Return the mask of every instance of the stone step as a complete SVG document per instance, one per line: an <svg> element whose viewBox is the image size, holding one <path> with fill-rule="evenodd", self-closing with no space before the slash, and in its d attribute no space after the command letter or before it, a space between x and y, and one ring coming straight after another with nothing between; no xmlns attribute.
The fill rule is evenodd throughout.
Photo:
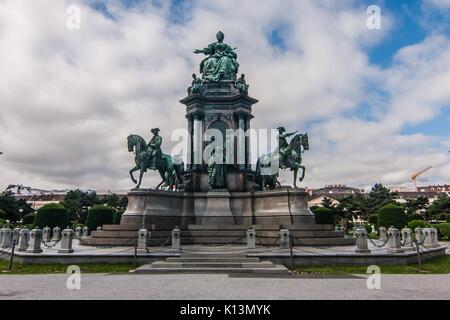
<svg viewBox="0 0 450 320"><path fill-rule="evenodd" d="M223 262L237 262L244 263L249 262L255 263L260 262L260 259L255 257L227 257L219 256L221 257L209 256L188 256L184 255L180 257L170 257L165 260L167 262L208 262L212 261Z"/></svg>
<svg viewBox="0 0 450 320"><path fill-rule="evenodd" d="M285 267L281 265L275 265L274 267L266 268L236 268L232 267L214 268L201 267L191 268L169 268L163 267L153 268L149 267L152 266L148 264L140 267L136 269L130 271L131 273L142 274L169 274L176 273L174 274L193 273L218 274L245 273L265 275L263 274L280 275L289 275L290 271Z"/></svg>
<svg viewBox="0 0 450 320"><path fill-rule="evenodd" d="M158 262L155 262L150 265L151 268L272 268L276 266L270 261L256 262L254 263L250 262L246 263L224 262L213 262L215 261L207 262L171 262L162 261Z"/></svg>

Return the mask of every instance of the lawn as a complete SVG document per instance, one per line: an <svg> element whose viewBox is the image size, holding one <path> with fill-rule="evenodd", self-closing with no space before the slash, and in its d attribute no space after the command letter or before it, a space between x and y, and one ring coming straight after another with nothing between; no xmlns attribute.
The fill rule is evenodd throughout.
<svg viewBox="0 0 450 320"><path fill-rule="evenodd" d="M301 273L333 274L341 275L348 274L365 274L368 266L338 265L334 266L302 266L293 268L294 271ZM422 264L422 274L446 274L450 273L450 255L436 258L430 261L427 261ZM418 268L418 264L413 264L409 265L380 265L381 273L390 274L419 274Z"/></svg>
<svg viewBox="0 0 450 320"><path fill-rule="evenodd" d="M1 260L0 263L0 275L3 274L49 274L66 273L67 267L70 265L58 264L30 264L24 265L16 263L13 264L12 272L8 272L9 265L9 261ZM82 273L128 273L130 270L135 268L134 264L76 264L79 266Z"/></svg>

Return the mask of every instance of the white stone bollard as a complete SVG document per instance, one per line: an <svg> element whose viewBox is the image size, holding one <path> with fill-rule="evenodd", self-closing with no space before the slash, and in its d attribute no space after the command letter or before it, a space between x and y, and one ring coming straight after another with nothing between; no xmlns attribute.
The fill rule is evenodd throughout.
<svg viewBox="0 0 450 320"><path fill-rule="evenodd" d="M367 230L362 227L355 229L354 233L356 240L356 247L355 252L358 253L368 253L372 252L368 249L368 241Z"/></svg>
<svg viewBox="0 0 450 320"><path fill-rule="evenodd" d="M414 249L412 235L412 230L409 228L403 228L401 231L401 233L403 244L404 249L409 250L410 250Z"/></svg>
<svg viewBox="0 0 450 320"><path fill-rule="evenodd" d="M432 234L432 241L433 247L439 247L440 245L438 241L438 232L436 228L431 228Z"/></svg>
<svg viewBox="0 0 450 320"><path fill-rule="evenodd" d="M67 228L62 231L61 246L61 247L58 251L58 253L73 253L74 251L72 245L72 241L74 236L74 232L72 229L68 228Z"/></svg>
<svg viewBox="0 0 450 320"><path fill-rule="evenodd" d="M43 228L43 237L42 237L44 242L48 242L51 241L51 227L50 229L47 225L47 227Z"/></svg>
<svg viewBox="0 0 450 320"><path fill-rule="evenodd" d="M88 237L89 235L89 230L87 226L85 226L84 228L83 226L82 233L82 237Z"/></svg>
<svg viewBox="0 0 450 320"><path fill-rule="evenodd" d="M150 232L146 229L143 228L138 231L138 244L137 251L141 253L148 253L148 240L150 236Z"/></svg>
<svg viewBox="0 0 450 320"><path fill-rule="evenodd" d="M80 227L76 227L75 232L76 239L77 238L81 238L82 234L82 228Z"/></svg>
<svg viewBox="0 0 450 320"><path fill-rule="evenodd" d="M12 238L16 245L18 243L20 231L20 228L14 228L12 234Z"/></svg>
<svg viewBox="0 0 450 320"><path fill-rule="evenodd" d="M414 230L415 234L416 240L418 243L422 243L424 239L423 228L419 227L418 227Z"/></svg>
<svg viewBox="0 0 450 320"><path fill-rule="evenodd" d="M380 227L379 230L379 239L383 241L387 240L388 239L387 232L385 227Z"/></svg>
<svg viewBox="0 0 450 320"><path fill-rule="evenodd" d="M30 240L29 247L27 250L27 252L34 253L41 253L42 251L41 247L42 237L42 230L40 229L34 228L36 229L31 230L30 235Z"/></svg>
<svg viewBox="0 0 450 320"><path fill-rule="evenodd" d="M289 249L290 247L290 233L288 229L284 228L285 229L281 229L279 233L280 237L280 248L283 249Z"/></svg>
<svg viewBox="0 0 450 320"><path fill-rule="evenodd" d="M0 229L0 248L2 248L3 238L3 236L5 228L3 227L1 228Z"/></svg>
<svg viewBox="0 0 450 320"><path fill-rule="evenodd" d="M390 227L387 231L388 239L388 252L391 253L400 253L404 251L401 247L401 240L400 231L394 227Z"/></svg>
<svg viewBox="0 0 450 320"><path fill-rule="evenodd" d="M12 231L9 227L5 227L3 231L2 241L2 245L1 247L5 249L11 247L12 243Z"/></svg>
<svg viewBox="0 0 450 320"><path fill-rule="evenodd" d="M96 229L96 231L102 231L102 227L100 226L99 225Z"/></svg>
<svg viewBox="0 0 450 320"><path fill-rule="evenodd" d="M19 251L26 251L28 248L28 246L30 238L30 230L25 228L26 229L21 229L19 233L18 250Z"/></svg>
<svg viewBox="0 0 450 320"><path fill-rule="evenodd" d="M437 230L434 228L425 228L423 229L424 239L424 243L423 245L428 248L433 248L439 246L438 242L437 241Z"/></svg>
<svg viewBox="0 0 450 320"><path fill-rule="evenodd" d="M181 230L177 227L175 227L172 231L172 251L179 252L181 251L181 247L180 243L181 239Z"/></svg>
<svg viewBox="0 0 450 320"><path fill-rule="evenodd" d="M247 249L250 250L256 249L256 232L253 228L249 228L247 231L246 236L247 234Z"/></svg>
<svg viewBox="0 0 450 320"><path fill-rule="evenodd" d="M61 240L61 228L57 226L53 228L53 235L52 239L53 241L57 241Z"/></svg>

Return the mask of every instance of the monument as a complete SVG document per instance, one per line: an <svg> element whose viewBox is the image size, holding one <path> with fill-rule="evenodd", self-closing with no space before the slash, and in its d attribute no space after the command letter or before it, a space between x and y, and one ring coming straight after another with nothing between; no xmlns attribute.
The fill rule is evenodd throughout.
<svg viewBox="0 0 450 320"><path fill-rule="evenodd" d="M152 243L162 243L171 237L171 231L176 227L180 227L182 243L229 243L233 241L244 243L248 228L252 227L260 236L260 244L271 244L279 238L280 228L284 227L304 245L352 244L355 240L345 238L343 232L336 232L333 225L316 225L313 213L308 208L306 191L296 186L304 179L306 169L302 164L302 154L309 149L308 135L295 132L289 133L282 127L277 128L279 146L271 153L260 157L256 164L256 170L252 170L250 151L251 142L248 133L253 117L253 106L259 101L249 95L249 86L244 74L238 76L239 66L236 50L224 42L224 33L217 32L217 41L202 49L195 49L194 53L207 55L200 63L200 77L193 73L192 82L187 91L188 95L179 102L184 105L188 134L186 165L179 159L164 153L163 133L157 127L151 130L153 137L148 144L142 137L135 135L127 136L128 151L135 153L135 166L130 171L131 180L137 185L128 194L128 207L122 217L120 225L105 225L101 231L93 231L91 238L85 239L88 244L124 244L132 237L137 237L137 230L146 229L152 231ZM162 180L155 189L140 189L141 181L147 171L157 171ZM294 176L293 187L282 187L278 180L279 170L290 169ZM138 180L132 174L139 170Z"/></svg>

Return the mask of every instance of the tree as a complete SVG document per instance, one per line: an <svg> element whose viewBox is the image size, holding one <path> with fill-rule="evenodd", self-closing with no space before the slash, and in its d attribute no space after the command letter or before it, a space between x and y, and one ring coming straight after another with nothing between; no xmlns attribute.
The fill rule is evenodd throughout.
<svg viewBox="0 0 450 320"><path fill-rule="evenodd" d="M62 203L67 209L69 214L70 221L76 221L81 222L85 212L91 207L95 205L100 203L96 193L94 192L85 192L78 189L76 190L72 190L67 193Z"/></svg>
<svg viewBox="0 0 450 320"><path fill-rule="evenodd" d="M421 212L427 208L429 204L429 202L428 198L423 196L419 196L418 198L412 199L407 199L405 205L406 210L408 214L414 214L418 212Z"/></svg>
<svg viewBox="0 0 450 320"><path fill-rule="evenodd" d="M128 200L126 196L120 197L117 194L113 193L107 195L102 199L101 203L116 210L117 211L125 211L128 203Z"/></svg>
<svg viewBox="0 0 450 320"><path fill-rule="evenodd" d="M17 201L13 196L12 192L8 191L5 191L0 194L0 209L2 209L5 213L6 219L10 220L12 222L16 222L20 219L19 212L19 205Z"/></svg>
<svg viewBox="0 0 450 320"><path fill-rule="evenodd" d="M391 192L388 188L384 187L381 183L376 183L372 188L366 200L367 213L370 214L376 213L379 209L389 204L394 202L397 196L397 192Z"/></svg>
<svg viewBox="0 0 450 320"><path fill-rule="evenodd" d="M440 214L444 213L446 214L450 214L450 197L443 193L444 194L439 194L436 200L431 203L426 211L427 217L428 218L434 217L435 218Z"/></svg>

